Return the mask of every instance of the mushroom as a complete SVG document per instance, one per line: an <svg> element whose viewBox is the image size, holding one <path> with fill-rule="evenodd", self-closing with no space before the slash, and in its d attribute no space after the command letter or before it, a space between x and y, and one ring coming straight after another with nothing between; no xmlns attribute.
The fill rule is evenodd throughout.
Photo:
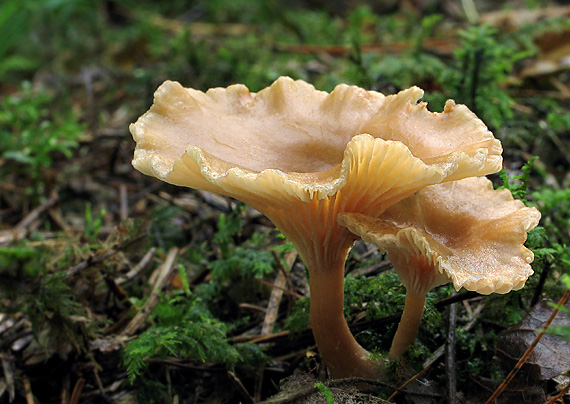
<svg viewBox="0 0 570 404"><path fill-rule="evenodd" d="M451 281L457 290L463 288L483 294L498 293L504 294L523 287L527 279L533 272L530 264L533 260L533 253L524 246L528 232L538 224L541 215L537 209L527 207L519 200L515 200L507 189L493 190L491 181L483 177L473 177L426 187L417 193L388 208L378 219L357 213L340 213L337 221L366 241L376 244L380 250L387 253L406 290L405 308L391 347L390 356L396 358L403 354L413 342L417 333L424 308L426 294L430 289Z"/></svg>
<svg viewBox="0 0 570 404"><path fill-rule="evenodd" d="M152 108L129 127L136 143L133 166L140 171L169 183L223 194L243 201L266 215L294 245L309 271L311 299L310 315L313 333L319 350L333 377L379 377L380 367L354 339L343 316L344 266L347 254L357 237L336 221L337 213L355 212L374 217L380 215L388 207L428 185L476 175L484 175L498 171L502 163L500 143L477 117L464 106L448 101L442 113L429 113L425 103L418 103L424 92L415 86L390 97L349 85L338 85L330 94L316 89L308 83L281 76L268 88L252 94L243 84L211 89L205 92L183 87L177 82L167 81L157 89Z"/></svg>

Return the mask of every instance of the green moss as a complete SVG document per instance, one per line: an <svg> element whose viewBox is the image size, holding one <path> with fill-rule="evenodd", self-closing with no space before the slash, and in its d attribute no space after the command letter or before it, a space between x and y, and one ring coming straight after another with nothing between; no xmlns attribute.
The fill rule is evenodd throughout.
<svg viewBox="0 0 570 404"><path fill-rule="evenodd" d="M53 113L52 108L56 98L46 92L34 91L30 83L24 83L20 91L17 95L3 97L0 103L0 158L10 164L0 164L0 180L11 181L18 183L31 180L34 186L29 189L30 193L37 196L42 193L47 169L51 167L57 159L72 157L85 130L85 125L79 122L78 117L68 105L61 108L61 112Z"/></svg>
<svg viewBox="0 0 570 404"><path fill-rule="evenodd" d="M227 326L222 322L213 318L204 305L196 298L189 298L179 293L173 293L168 296L162 296L161 300L152 313L152 318L155 324L141 334L134 340L128 343L124 351L124 360L130 380L132 381L143 372L149 360L153 358L159 358L163 359L169 356L188 359L199 362L220 362L231 368L237 363L240 357L237 351L228 342L225 337Z"/></svg>

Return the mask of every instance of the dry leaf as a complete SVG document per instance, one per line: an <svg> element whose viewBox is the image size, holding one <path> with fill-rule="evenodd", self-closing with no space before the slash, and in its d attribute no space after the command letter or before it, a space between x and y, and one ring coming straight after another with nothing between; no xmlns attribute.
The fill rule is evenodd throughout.
<svg viewBox="0 0 570 404"><path fill-rule="evenodd" d="M524 379L526 385L537 385L561 374L570 367L570 342L558 336L545 334L521 370L522 375L517 377L514 381ZM518 325L501 333L496 347L497 353L505 363L506 370L510 370L520 358L542 328L554 309L545 301L540 301ZM570 326L569 315L561 311L554 320L553 325Z"/></svg>

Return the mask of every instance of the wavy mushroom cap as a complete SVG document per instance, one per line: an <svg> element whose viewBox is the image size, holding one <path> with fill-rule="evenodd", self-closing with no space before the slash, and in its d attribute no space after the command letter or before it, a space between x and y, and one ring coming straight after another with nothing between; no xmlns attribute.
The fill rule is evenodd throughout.
<svg viewBox="0 0 570 404"><path fill-rule="evenodd" d="M452 182L430 186L392 206L379 218L373 218L359 214L345 213L338 216L339 222L364 240L375 244L388 255L405 286L416 293L425 293L435 286L452 281L456 289L464 288L484 294L503 293L522 288L533 271L530 264L533 260L533 253L524 246L528 232L539 223L540 212L534 208L525 207L521 201L514 200L509 190L493 190L491 181L483 177L475 177Z"/></svg>
<svg viewBox="0 0 570 404"><path fill-rule="evenodd" d="M339 85L330 94L316 89L304 81L281 77L270 86L254 94L242 85L211 89L206 92L181 87L179 83L168 81L162 84L156 92L153 106L129 128L137 144L133 164L139 171L171 183L233 196L248 203L258 201L257 206L274 204L276 200L321 200L331 196L351 183L351 193L366 203L381 197L387 201L380 210L427 185L474 175L485 175L499 170L502 164L500 143L477 117L465 107L448 101L442 114L428 112L425 103L418 103L424 92L415 86L390 97L353 86Z"/></svg>

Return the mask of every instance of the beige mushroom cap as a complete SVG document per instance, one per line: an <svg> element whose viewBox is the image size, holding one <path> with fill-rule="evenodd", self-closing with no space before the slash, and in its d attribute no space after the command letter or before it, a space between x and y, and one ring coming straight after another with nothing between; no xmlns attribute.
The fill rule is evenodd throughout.
<svg viewBox="0 0 570 404"><path fill-rule="evenodd" d="M533 260L533 253L524 246L528 232L539 223L540 212L534 208L525 207L521 201L514 200L509 190L493 190L492 182L481 176L427 187L390 208L379 219L353 213L339 214L338 221L364 240L375 244L383 251L387 252L405 286L416 293L425 293L435 286L452 281L456 289L464 288L484 294L503 293L522 288L528 278L533 272L530 264Z"/></svg>
<svg viewBox="0 0 570 404"><path fill-rule="evenodd" d="M206 92L181 87L180 83L165 81L156 92L153 106L129 128L137 144L133 164L140 171L170 183L226 194L250 203L256 201L271 205L278 199L308 201L314 198L320 200L334 195L353 179L359 181L358 192L367 192L367 198L378 199L373 193L394 191L384 197L390 204L427 185L474 175L485 175L499 170L502 164L500 143L477 117L465 107L448 101L443 113L429 113L424 103L417 103L424 92L415 86L391 97L353 86L339 85L330 94L316 89L304 81L281 77L270 86L256 93L251 93L243 84L211 89Z"/></svg>

